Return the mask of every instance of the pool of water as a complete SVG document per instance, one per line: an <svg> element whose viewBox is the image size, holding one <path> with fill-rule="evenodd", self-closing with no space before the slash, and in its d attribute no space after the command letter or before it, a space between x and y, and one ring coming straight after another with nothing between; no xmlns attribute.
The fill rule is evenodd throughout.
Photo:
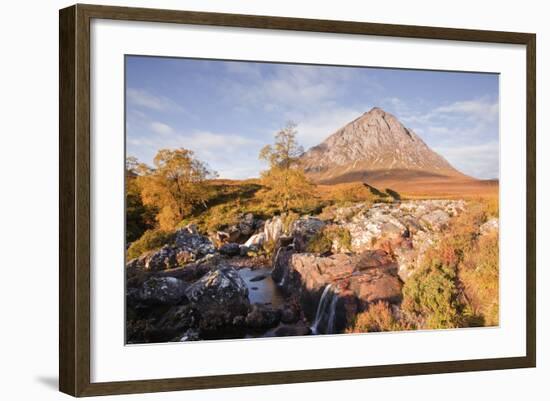
<svg viewBox="0 0 550 401"><path fill-rule="evenodd" d="M243 268L238 271L240 275L246 283L249 291L249 299L251 303L271 304L275 307L281 306L284 302L284 298L281 292L272 278L270 268L261 268L257 269Z"/></svg>

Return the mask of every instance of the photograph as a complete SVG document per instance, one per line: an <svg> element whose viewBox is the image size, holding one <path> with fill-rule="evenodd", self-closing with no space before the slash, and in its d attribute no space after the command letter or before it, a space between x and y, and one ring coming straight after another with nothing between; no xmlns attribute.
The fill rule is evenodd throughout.
<svg viewBox="0 0 550 401"><path fill-rule="evenodd" d="M125 172L125 267L125 316L125 343L136 344L330 335L367 335L371 333L499 327L499 174L500 170L499 99L499 73L467 72L353 66L125 55Z"/></svg>

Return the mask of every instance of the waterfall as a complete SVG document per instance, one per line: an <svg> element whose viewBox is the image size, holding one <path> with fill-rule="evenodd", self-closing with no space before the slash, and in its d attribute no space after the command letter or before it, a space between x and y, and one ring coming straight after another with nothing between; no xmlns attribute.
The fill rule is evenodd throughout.
<svg viewBox="0 0 550 401"><path fill-rule="evenodd" d="M331 284L325 286L318 305L314 322L312 326L311 325L311 330L313 334L318 334L318 327L325 313L326 305L328 302L329 294L333 294L330 292ZM334 295L333 298L337 298Z"/></svg>
<svg viewBox="0 0 550 401"><path fill-rule="evenodd" d="M336 312L336 307L338 299L337 293L333 293L329 309L329 315L327 328L326 330L326 334L333 334L334 332L334 323Z"/></svg>

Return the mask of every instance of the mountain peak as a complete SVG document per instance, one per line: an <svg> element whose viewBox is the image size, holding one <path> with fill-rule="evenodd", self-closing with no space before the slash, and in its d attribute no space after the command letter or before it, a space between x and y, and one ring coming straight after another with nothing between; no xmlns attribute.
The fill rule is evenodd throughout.
<svg viewBox="0 0 550 401"><path fill-rule="evenodd" d="M374 107L338 130L318 145L310 149L303 155L302 160L306 171L315 181L322 182L336 179L341 180L343 175L356 179L358 175L366 179L370 173L383 171L389 174L398 171L413 171L446 176L462 175L442 157L429 148L413 131L407 128L394 116L379 107Z"/></svg>

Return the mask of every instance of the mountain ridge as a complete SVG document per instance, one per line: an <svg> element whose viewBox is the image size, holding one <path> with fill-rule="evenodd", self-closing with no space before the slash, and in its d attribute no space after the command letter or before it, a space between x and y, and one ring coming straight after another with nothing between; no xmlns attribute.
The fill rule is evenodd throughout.
<svg viewBox="0 0 550 401"><path fill-rule="evenodd" d="M302 155L301 160L306 174L315 182L324 184L359 181L384 178L396 179L400 176L416 176L426 178L476 180L459 171L440 155L431 149L413 130L406 127L393 115L378 107L374 107L334 132L318 145L312 147Z"/></svg>

